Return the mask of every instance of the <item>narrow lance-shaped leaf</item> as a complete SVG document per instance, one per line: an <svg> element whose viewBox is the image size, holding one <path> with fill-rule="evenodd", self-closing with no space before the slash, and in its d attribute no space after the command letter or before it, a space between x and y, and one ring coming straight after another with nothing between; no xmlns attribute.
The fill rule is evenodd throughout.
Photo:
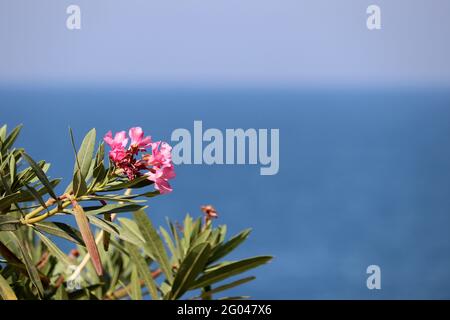
<svg viewBox="0 0 450 320"><path fill-rule="evenodd" d="M83 140L83 141L78 152L77 152L74 139L73 132L71 128L69 128L69 132L73 149L75 156L75 160L73 177L73 181L67 188L65 192L73 191L76 196L84 195L87 191L86 177L89 171L91 164L95 145L96 133L95 129L90 130Z"/></svg>
<svg viewBox="0 0 450 320"><path fill-rule="evenodd" d="M0 182L3 187L3 188L6 192L6 194L11 194L10 184L8 180L6 179L6 175L0 168Z"/></svg>
<svg viewBox="0 0 450 320"><path fill-rule="evenodd" d="M74 173L79 169L81 173L81 176L85 179L89 171L91 164L95 147L96 139L96 129L94 128L89 131L84 138L79 150L77 154L77 160L74 167Z"/></svg>
<svg viewBox="0 0 450 320"><path fill-rule="evenodd" d="M18 202L30 202L34 200L36 200L35 199L31 193L27 190L22 190L18 193L19 197ZM47 189L46 187L42 187L38 189L36 189L36 190L40 196L42 196L48 193ZM54 188L58 185L61 180L62 179L54 179L50 181L50 185Z"/></svg>
<svg viewBox="0 0 450 320"><path fill-rule="evenodd" d="M118 181L116 181L113 183L108 184L108 187L104 190L105 192L123 190L123 189L132 188L144 182L148 182L150 183L147 176L143 176L132 180Z"/></svg>
<svg viewBox="0 0 450 320"><path fill-rule="evenodd" d="M126 247L131 259L137 268L141 277L143 278L145 284L149 290L150 295L154 301L159 299L157 288L154 280L148 265L145 260L140 254L138 248L131 243L125 242Z"/></svg>
<svg viewBox="0 0 450 320"><path fill-rule="evenodd" d="M3 145L2 150L5 151L12 147L18 136L23 126L24 125L20 125L18 126L12 130L8 137L5 139Z"/></svg>
<svg viewBox="0 0 450 320"><path fill-rule="evenodd" d="M54 243L36 228L34 228L34 229L36 233L42 241L53 256L63 263L66 268L67 268L72 264L67 255L62 252Z"/></svg>
<svg viewBox="0 0 450 320"><path fill-rule="evenodd" d="M167 280L172 284L173 278L172 270L168 256L163 243L157 232L153 226L150 220L142 209L134 213L134 216L140 230L145 240L145 244L153 255L158 263L159 263L162 270L166 276Z"/></svg>
<svg viewBox="0 0 450 320"><path fill-rule="evenodd" d="M44 294L44 290L43 287L38 271L35 266L31 258L29 251L25 245L22 242L15 234L14 232L10 232L11 237L16 243L20 250L28 273L30 277L31 281L36 288L40 297L43 298Z"/></svg>
<svg viewBox="0 0 450 320"><path fill-rule="evenodd" d="M11 185L13 185L15 180L16 174L16 161L14 156L10 156L9 168L10 170L10 181Z"/></svg>
<svg viewBox="0 0 450 320"><path fill-rule="evenodd" d="M122 275L123 269L123 261L122 259L118 259L114 266L113 271L112 269L112 274L109 286L108 292L110 293L114 291L116 287L120 280L120 276Z"/></svg>
<svg viewBox="0 0 450 320"><path fill-rule="evenodd" d="M198 279L195 282L191 289L196 289L205 287L217 282L233 276L237 275L246 271L267 263L273 258L265 255L260 257L255 257L239 261L226 264L211 271L206 273Z"/></svg>
<svg viewBox="0 0 450 320"><path fill-rule="evenodd" d="M105 232L109 233L118 237L123 240L134 244L141 247L143 240L139 238L129 229L106 220L95 216L87 216L90 223L100 228Z"/></svg>
<svg viewBox="0 0 450 320"><path fill-rule="evenodd" d="M87 185L82 175L80 170L76 170L73 177L73 192L76 198L77 197L78 198L79 197L86 194L88 190L87 187Z"/></svg>
<svg viewBox="0 0 450 320"><path fill-rule="evenodd" d="M109 204L101 206L98 206L84 207L84 210L87 215L112 214L114 213L133 212L137 210L141 209L144 207L142 205L126 203L120 203L118 204Z"/></svg>
<svg viewBox="0 0 450 320"><path fill-rule="evenodd" d="M73 201L73 208L76 221L79 228L85 244L88 252L90 254L92 263L93 263L95 270L98 276L103 276L103 269L98 249L87 218L82 207L75 201Z"/></svg>
<svg viewBox="0 0 450 320"><path fill-rule="evenodd" d="M6 209L10 207L11 204L17 201L21 198L22 195L19 193L15 193L13 194L7 195L0 199L0 210Z"/></svg>
<svg viewBox="0 0 450 320"><path fill-rule="evenodd" d="M107 252L109 249L109 247L111 236L110 232L104 231L103 242L103 247L105 252ZM105 213L104 216L104 220L110 222L112 222L112 218L110 213Z"/></svg>
<svg viewBox="0 0 450 320"><path fill-rule="evenodd" d="M135 265L132 269L131 280L131 290L132 298L135 300L142 300L142 289L139 277L138 269Z"/></svg>
<svg viewBox="0 0 450 320"><path fill-rule="evenodd" d="M36 163L40 166L42 170L43 173L47 174L48 171L51 166L51 164L44 161L40 161ZM24 182L27 183L27 181L30 183L35 183L39 181L39 178L34 174L33 176L33 170L30 171L31 175L29 181L27 180Z"/></svg>
<svg viewBox="0 0 450 320"><path fill-rule="evenodd" d="M139 246L142 247L145 240L141 234L137 225L136 222L130 219L124 218L118 218L119 221L123 231L126 232L129 237L135 241L130 241L133 243L138 244L139 242Z"/></svg>
<svg viewBox="0 0 450 320"><path fill-rule="evenodd" d="M54 192L49 180L41 168L28 154L24 153L23 152L23 156L25 159L29 164L41 182L47 190L51 197L53 197L56 201L58 198Z"/></svg>
<svg viewBox="0 0 450 320"><path fill-rule="evenodd" d="M178 254L178 251L175 246L172 239L167 231L162 227L160 227L160 232L164 239L166 243L166 244L171 252L172 256L176 259L177 262L179 262L180 258Z"/></svg>
<svg viewBox="0 0 450 320"><path fill-rule="evenodd" d="M7 126L6 124L4 125L0 128L0 141L3 142L5 141L7 132Z"/></svg>
<svg viewBox="0 0 450 320"><path fill-rule="evenodd" d="M37 190L33 188L33 187L26 184L25 185L26 189L29 191L34 198L34 199L38 201L40 205L46 209L48 213L48 209L47 206L45 202L41 196L37 191Z"/></svg>
<svg viewBox="0 0 450 320"><path fill-rule="evenodd" d="M45 222L34 223L35 227L41 231L60 237L82 246L85 246L84 242L83 242L81 233L76 229L64 223L58 222L51 222L43 221Z"/></svg>
<svg viewBox="0 0 450 320"><path fill-rule="evenodd" d="M224 257L235 249L246 240L251 232L251 229L247 229L235 236L225 243L221 245L216 249L214 251L210 260L210 263L218 260Z"/></svg>
<svg viewBox="0 0 450 320"><path fill-rule="evenodd" d="M173 284L172 288L172 292L170 298L175 300L181 297L192 285L192 284L197 277L203 270L208 260L211 247L209 243L204 243L197 246L190 250L186 257L181 264Z"/></svg>
<svg viewBox="0 0 450 320"><path fill-rule="evenodd" d="M172 222L167 219L167 222L169 226L171 232L174 238L175 243L177 251L178 251L178 256L180 260L184 257L184 251L182 247L180 238L176 227Z"/></svg>

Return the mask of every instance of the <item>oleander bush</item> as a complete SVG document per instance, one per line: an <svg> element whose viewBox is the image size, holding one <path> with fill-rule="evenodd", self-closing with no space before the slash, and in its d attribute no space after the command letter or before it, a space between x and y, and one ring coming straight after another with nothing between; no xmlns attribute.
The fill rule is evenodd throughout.
<svg viewBox="0 0 450 320"><path fill-rule="evenodd" d="M74 154L73 180L62 188L62 180L48 175L50 164L43 160L37 161L22 148L14 146L21 129L21 125L9 132L6 125L0 128L0 298L5 299L101 300L134 299L172 300L177 299L239 299L247 297L226 297L225 291L252 281L254 277L240 274L269 262L271 257L261 256L235 261L227 259L228 255L244 242L250 234L250 230L246 230L228 239L226 225L215 226L217 213L212 206L202 207L203 215L197 218L187 215L181 224L167 219L167 226L156 228L146 212L149 199L173 191L169 181L175 178L175 169L172 163L171 148L166 142L154 142L138 127L112 135L109 131L98 144L95 128L88 132L78 149L71 130L69 134ZM68 243L72 249L67 251Z"/></svg>

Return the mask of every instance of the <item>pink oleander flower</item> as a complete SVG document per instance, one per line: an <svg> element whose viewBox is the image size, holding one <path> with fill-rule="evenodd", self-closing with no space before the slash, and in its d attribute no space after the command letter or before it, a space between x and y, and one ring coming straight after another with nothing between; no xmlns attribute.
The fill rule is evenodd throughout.
<svg viewBox="0 0 450 320"><path fill-rule="evenodd" d="M172 189L168 181L169 180L175 178L175 174L174 167L172 163L172 156L171 152L172 148L170 145L165 142L159 141L151 144L152 150L152 154L145 155L143 159L148 165L154 167L146 174L149 176L149 180L154 181L156 189L160 191L161 194L168 193L172 191Z"/></svg>
<svg viewBox="0 0 450 320"><path fill-rule="evenodd" d="M114 139L112 136L112 132L110 131L105 135L104 139L105 143L107 143L111 148L111 150L109 154L110 158L115 162L117 161L121 161L126 155L125 147L126 147L128 143L128 139L126 136L126 132L124 131L119 132L115 134Z"/></svg>
<svg viewBox="0 0 450 320"><path fill-rule="evenodd" d="M113 137L111 130L105 135L104 140L111 148L109 156L114 165L118 169L117 173L126 175L131 180L144 175L155 184L155 189L159 190L162 195L168 193L173 190L168 181L175 177L175 171L172 163L171 146L165 142L159 141L153 143L150 136L145 137L142 128L138 127L132 127L128 133L130 140L126 137L126 132L122 131L118 133ZM138 160L139 152L145 152L150 146L152 154L145 154ZM127 148L128 142L131 140L129 147Z"/></svg>
<svg viewBox="0 0 450 320"><path fill-rule="evenodd" d="M151 137L150 136L144 137L144 133L141 127L134 127L129 130L129 136L131 139L131 148L135 148L141 151L145 151L152 143Z"/></svg>
<svg viewBox="0 0 450 320"><path fill-rule="evenodd" d="M152 153L151 155L147 155L145 159L148 163L150 165L162 167L160 166L169 166L172 162L172 154L171 156L172 147L165 142L157 141L159 142L156 142L151 144Z"/></svg>
<svg viewBox="0 0 450 320"><path fill-rule="evenodd" d="M173 165L170 166L161 168L157 167L152 168L146 175L147 175L149 180L153 181L155 184L155 189L159 190L161 194L164 194L172 192L173 190L168 181L169 179L173 179L176 175L174 170Z"/></svg>

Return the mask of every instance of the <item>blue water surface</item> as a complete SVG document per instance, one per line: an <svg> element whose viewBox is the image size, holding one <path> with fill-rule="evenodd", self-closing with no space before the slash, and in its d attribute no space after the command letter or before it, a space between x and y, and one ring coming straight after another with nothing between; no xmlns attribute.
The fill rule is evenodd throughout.
<svg viewBox="0 0 450 320"><path fill-rule="evenodd" d="M0 122L13 126L23 122L25 126L18 144L26 148L34 158L52 162L51 176L69 179L73 168L73 156L67 129L72 126L78 142L90 128L95 127L101 135L110 130L116 131L139 125L156 139L170 141L171 132L177 128L193 129L193 120L202 120L204 128L280 128L280 172L273 176L259 176L259 166L243 165L179 165L172 194L151 199L149 213L156 224L162 224L166 216L179 221L188 212L195 216L200 216L199 206L212 203L220 213L219 223L227 223L232 234L248 227L253 227L252 237L232 256L236 258L268 254L276 256L272 263L252 272L259 279L229 293L249 295L261 299L309 299L450 298L450 90L391 89L353 90L206 89L188 89L62 88L32 89L4 88L0 90ZM380 265L382 272L382 289L370 291L366 286L366 268L373 264Z"/></svg>

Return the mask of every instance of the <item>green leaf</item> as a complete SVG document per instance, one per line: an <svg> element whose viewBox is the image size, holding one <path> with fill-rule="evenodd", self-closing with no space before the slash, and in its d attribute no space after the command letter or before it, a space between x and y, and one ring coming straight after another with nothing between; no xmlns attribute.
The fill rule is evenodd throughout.
<svg viewBox="0 0 450 320"><path fill-rule="evenodd" d="M0 198L0 210L3 210L9 208L11 204L17 201L21 198L21 194L19 193L14 193Z"/></svg>
<svg viewBox="0 0 450 320"><path fill-rule="evenodd" d="M16 160L14 156L12 156L11 155L9 164L10 174L10 181L11 185L13 185L15 180L16 174Z"/></svg>
<svg viewBox="0 0 450 320"><path fill-rule="evenodd" d="M184 251L181 245L181 241L176 227L172 222L167 219L167 222L169 226L171 232L174 238L175 243L177 251L178 251L178 256L180 260L184 258Z"/></svg>
<svg viewBox="0 0 450 320"><path fill-rule="evenodd" d="M112 271L111 279L109 285L108 293L113 293L120 280L123 270L123 260L121 259L117 259L113 266Z"/></svg>
<svg viewBox="0 0 450 320"><path fill-rule="evenodd" d="M101 190L105 192L122 190L129 188L133 188L137 186L141 187L150 185L152 182L148 180L148 176L142 176L133 180L117 181L114 182L109 184L105 190Z"/></svg>
<svg viewBox="0 0 450 320"><path fill-rule="evenodd" d="M4 125L0 128L0 141L3 142L6 140L7 129L7 125L6 124Z"/></svg>
<svg viewBox="0 0 450 320"><path fill-rule="evenodd" d="M6 174L4 174L0 169L0 180L2 187L3 185L3 190L6 191L7 194L11 194L10 184L8 180L6 178Z"/></svg>
<svg viewBox="0 0 450 320"><path fill-rule="evenodd" d="M96 142L96 128L92 128L86 135L77 154L76 163L74 167L74 174L79 168L83 180L85 179L89 171L91 164L93 156L95 146Z"/></svg>
<svg viewBox="0 0 450 320"><path fill-rule="evenodd" d="M118 203L120 204L110 204L102 206L98 206L84 207L84 210L87 215L94 215L107 214L118 213L133 212L139 210L143 208L143 206L135 204L131 204L127 203L122 204Z"/></svg>
<svg viewBox="0 0 450 320"><path fill-rule="evenodd" d="M19 198L18 201L21 202L29 202L35 200L35 199L31 193L27 190L21 190L19 194ZM38 194L41 196L43 196L48 193L46 186L41 188L37 189ZM50 181L51 186L54 188L61 182L61 179L55 179Z"/></svg>
<svg viewBox="0 0 450 320"><path fill-rule="evenodd" d="M60 261L67 268L72 264L67 255L62 252L54 243L36 228L34 228L35 231L41 240L45 245L52 255Z"/></svg>
<svg viewBox="0 0 450 320"><path fill-rule="evenodd" d="M130 198L126 196L110 195L86 195L80 198L77 200L82 201L93 201L100 200L118 202L136 203L147 202L144 200L134 200L137 196L132 197Z"/></svg>
<svg viewBox="0 0 450 320"><path fill-rule="evenodd" d="M226 225L222 225L220 226L219 227L220 232L219 235L220 233L219 239L219 243L220 243L224 242L226 237L227 231L227 227Z"/></svg>
<svg viewBox="0 0 450 320"><path fill-rule="evenodd" d="M181 264L179 269L177 272L172 288L170 298L175 300L181 297L185 292L189 290L197 276L202 272L208 260L211 249L210 243L204 243L195 247L189 251L186 257Z"/></svg>
<svg viewBox="0 0 450 320"><path fill-rule="evenodd" d="M172 283L173 279L172 268L163 243L156 230L153 226L145 211L139 210L134 213L134 217L143 236L145 240L145 245L159 264L169 283Z"/></svg>
<svg viewBox="0 0 450 320"><path fill-rule="evenodd" d="M206 287L215 283L223 280L230 277L237 275L254 268L267 263L273 258L269 256L261 256L259 257L255 257L235 262L225 264L221 267L215 268L211 271L207 272L202 276L196 280L191 289L196 289Z"/></svg>
<svg viewBox="0 0 450 320"><path fill-rule="evenodd" d="M14 231L18 229L19 228L21 224L19 220L15 218L7 216L1 216L0 214L0 231Z"/></svg>
<svg viewBox="0 0 450 320"><path fill-rule="evenodd" d="M112 234L107 231L104 231L103 240L103 247L105 252L108 252L110 243L111 235ZM105 213L104 216L104 220L111 223L112 222L112 218L110 213Z"/></svg>
<svg viewBox="0 0 450 320"><path fill-rule="evenodd" d="M179 256L178 251L175 246L172 239L167 231L162 227L160 227L160 232L164 239L166 244L168 247L173 257L175 257L176 261L179 262L181 258Z"/></svg>
<svg viewBox="0 0 450 320"><path fill-rule="evenodd" d="M209 241L210 238L212 233L212 229L210 228L206 228L205 230L201 231L201 233L191 242L191 246L195 246L201 243L208 242L210 243L213 248L215 244L214 245L213 241Z"/></svg>
<svg viewBox="0 0 450 320"><path fill-rule="evenodd" d="M153 300L158 300L159 298L157 289L156 284L152 276L150 269L145 260L140 254L138 248L131 243L125 242L125 245L130 255L130 258L133 262L137 268L140 275L143 279L145 284L149 290L149 292Z"/></svg>
<svg viewBox="0 0 450 320"><path fill-rule="evenodd" d="M218 287L204 293L198 298L200 298L204 299L211 295L219 293L236 287L247 283L257 279L253 276L249 277L248 277L238 280L232 282Z"/></svg>
<svg viewBox="0 0 450 320"><path fill-rule="evenodd" d="M51 166L51 164L44 161L39 161L37 164L39 165L44 173L47 174L48 171ZM39 181L39 178L37 176L33 175L32 176L33 178L28 181L31 183L35 183ZM31 173L33 173L32 171Z"/></svg>
<svg viewBox="0 0 450 320"><path fill-rule="evenodd" d="M189 248L191 242L192 232L192 227L193 222L192 217L188 214L187 214L184 220L183 227L183 233L184 235L183 240L185 243L185 247Z"/></svg>
<svg viewBox="0 0 450 320"><path fill-rule="evenodd" d="M133 266L131 276L131 292L133 300L142 300L142 289L140 281L139 276L138 270L136 266Z"/></svg>
<svg viewBox="0 0 450 320"><path fill-rule="evenodd" d="M95 159L95 167L97 167L104 164L105 150L104 142L101 142L98 147Z"/></svg>
<svg viewBox="0 0 450 320"><path fill-rule="evenodd" d="M224 257L235 249L246 240L251 232L251 229L247 229L232 238L227 242L221 245L216 249L214 251L209 262L211 263L216 261Z"/></svg>
<svg viewBox="0 0 450 320"><path fill-rule="evenodd" d="M192 225L191 244L196 240L198 239L198 237L202 235L202 218L199 218L194 221L193 221ZM208 225L210 226L204 226L206 227L205 229L207 233L210 233L212 229L211 226L211 224Z"/></svg>
<svg viewBox="0 0 450 320"><path fill-rule="evenodd" d="M142 246L145 241L145 240L140 232L138 227L135 221L125 218L117 218L120 223L122 227L123 231L127 232L127 235L132 239L133 239L132 243L136 244L140 244L137 246Z"/></svg>
<svg viewBox="0 0 450 320"><path fill-rule="evenodd" d="M73 132L71 128L69 128L69 132L73 149L75 156L75 160L73 176L73 182L69 184L65 192L73 190L75 195L78 197L87 193L88 189L87 187L86 178L89 172L91 166L95 145L96 133L95 128L90 130L86 135L82 143L78 152L77 152L74 139Z"/></svg>
<svg viewBox="0 0 450 320"><path fill-rule="evenodd" d="M35 266L31 259L31 256L28 247L20 240L19 239L14 232L10 232L10 234L11 238L15 241L21 252L23 259L23 261L25 265L31 281L36 288L38 292L39 297L42 298L44 297L44 291L42 283L38 271Z"/></svg>
<svg viewBox="0 0 450 320"><path fill-rule="evenodd" d="M38 201L40 205L46 209L48 213L48 209L47 206L45 202L41 196L37 191L37 190L33 188L33 187L26 184L25 185L26 189L29 191L34 198L34 199Z"/></svg>
<svg viewBox="0 0 450 320"><path fill-rule="evenodd" d="M14 292L4 277L0 274L0 296L1 296L3 300L17 300L17 298Z"/></svg>
<svg viewBox="0 0 450 320"><path fill-rule="evenodd" d="M73 183L73 192L75 196L77 198L86 194L88 190L87 185L82 175L80 170L76 170L75 174L74 172Z"/></svg>
<svg viewBox="0 0 450 320"><path fill-rule="evenodd" d="M85 244L86 244L86 248L91 257L91 260L95 268L95 270L98 276L103 276L103 269L98 249L87 218L82 207L76 203L73 207L75 218Z"/></svg>
<svg viewBox="0 0 450 320"><path fill-rule="evenodd" d="M8 137L5 139L3 145L2 150L5 151L11 148L16 140L23 126L24 125L20 125L18 126L12 130Z"/></svg>
<svg viewBox="0 0 450 320"><path fill-rule="evenodd" d="M58 222L40 222L34 224L37 229L46 233L51 234L70 241L77 244L81 246L85 246L85 245L82 239L81 233L76 229L64 223Z"/></svg>
<svg viewBox="0 0 450 320"><path fill-rule="evenodd" d="M95 216L88 216L88 218L89 222L98 227L104 231L114 235L125 241L127 241L134 244L138 246L142 245L142 241L134 236L129 234L131 233L118 225L104 219L99 218Z"/></svg>
<svg viewBox="0 0 450 320"><path fill-rule="evenodd" d="M90 188L94 188L97 185L102 183L106 176L107 171L106 170L104 166L105 147L103 142L102 141L99 145L97 152L95 156L95 160L93 163L93 170L92 174L93 180L92 180Z"/></svg>
<svg viewBox="0 0 450 320"><path fill-rule="evenodd" d="M47 190L51 197L53 197L56 201L58 198L54 192L51 184L46 175L42 170L40 166L27 154L23 152L23 156L25 159L29 164L41 182Z"/></svg>

